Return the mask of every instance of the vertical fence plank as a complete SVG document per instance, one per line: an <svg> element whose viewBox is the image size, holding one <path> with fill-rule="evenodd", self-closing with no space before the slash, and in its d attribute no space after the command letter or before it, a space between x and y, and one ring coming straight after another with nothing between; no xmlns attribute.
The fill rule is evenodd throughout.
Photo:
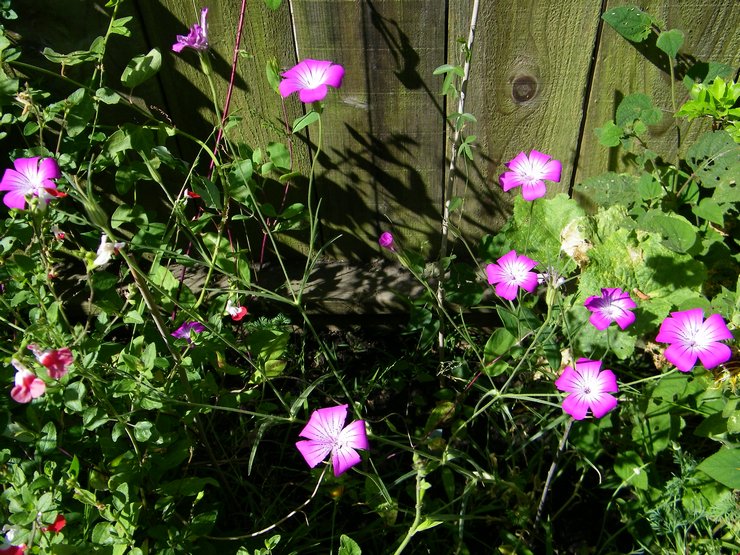
<svg viewBox="0 0 740 555"><path fill-rule="evenodd" d="M363 2L345 1L304 0L292 3L299 56L305 58L328 59L346 66L345 80L340 91L332 91L325 110L323 148L328 157L322 158L318 186L324 223L324 239L329 240L342 233L332 254L344 258L366 260L377 251L376 239L381 229L393 228L414 246L438 240L442 175L443 111L440 99L430 87L433 69L444 60L444 3L419 0L367 0ZM313 142L317 130L311 128Z"/></svg>
<svg viewBox="0 0 740 555"><path fill-rule="evenodd" d="M665 112L662 123L651 127L647 141L651 149L657 152L667 161L672 161L700 134L708 129L708 122L681 123L680 135L683 148L679 149L678 138L673 126L670 78L665 54L654 48L644 53L605 24L598 54L579 164L575 178L576 183L608 171L625 171L628 167L620 147L608 149L598 143L594 130L613 118L619 101L628 94L640 92L651 96L655 105ZM730 65L736 73L740 67L740 11L736 2L704 1L651 0L642 4L643 10L664 21L668 28L677 28L685 33L685 42L679 54L684 64L691 64L697 61L715 61ZM688 98L687 91L681 82L679 75L675 85L678 107ZM621 5L623 2L609 1L607 9Z"/></svg>
<svg viewBox="0 0 740 555"><path fill-rule="evenodd" d="M503 193L498 183L499 175L505 170L504 163L522 151L538 150L560 160L564 166L561 184L548 186L549 194L568 190L568 180L577 147L584 95L600 12L598 2L529 2L481 2L465 110L477 117L478 123L470 126L469 133L477 135L476 159L467 172L469 182L462 227L466 236L475 237L498 230L505 221L512 198L512 193ZM450 3L450 51L457 47L453 42L459 37L467 37L472 1Z"/></svg>

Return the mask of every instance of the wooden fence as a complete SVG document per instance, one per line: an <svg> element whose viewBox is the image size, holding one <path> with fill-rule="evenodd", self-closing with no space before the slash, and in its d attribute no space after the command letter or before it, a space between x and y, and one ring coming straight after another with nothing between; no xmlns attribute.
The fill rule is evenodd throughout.
<svg viewBox="0 0 740 555"><path fill-rule="evenodd" d="M268 86L264 68L272 57L285 69L304 58L329 59L347 68L342 88L329 94L325 108L323 150L316 191L321 198L322 236L325 241L341 234L331 250L334 258L365 262L378 254L377 238L381 230L392 229L411 246L428 245L433 256L438 240L452 134L445 118L457 107L440 95L442 77L432 75L436 66L461 62L459 38L467 37L474 0L285 0L276 12L267 8L263 0L248 0L231 113L244 118L231 137L257 147L285 139L285 125L303 113L304 107L294 97L287 100L284 114L280 97ZM668 157L676 153L677 137L670 129L670 81L665 56L656 49L635 47L602 22L601 13L624 2L585 0L481 0L464 111L478 118L466 131L477 136L472 163L462 166L455 193L466 198L462 226L471 240L498 229L506 218L512 195L502 193L497 181L505 162L522 150L538 149L563 162L563 181L549 191L570 191L575 183L605 171L625 169L619 150L600 147L593 131L614 116L616 104L626 94L643 91L667 112L661 123L651 129L653 147ZM173 39L198 20L202 0L128 0L121 5L121 15L132 15L132 38L115 37L111 67L123 67L131 57L157 46L164 55L163 67L156 79L135 90L153 113L200 137L206 137L215 119L208 87L194 52L171 53ZM686 34L681 56L684 63L712 60L740 68L740 8L735 0L641 0L638 6ZM86 48L105 20L101 0L38 0L14 3L28 34L59 52ZM219 96L225 97L242 0L208 0L209 37ZM295 144L297 165L307 171L310 150L300 136ZM682 129L684 142L700 130L701 123ZM679 102L686 98L685 88L678 82Z"/></svg>

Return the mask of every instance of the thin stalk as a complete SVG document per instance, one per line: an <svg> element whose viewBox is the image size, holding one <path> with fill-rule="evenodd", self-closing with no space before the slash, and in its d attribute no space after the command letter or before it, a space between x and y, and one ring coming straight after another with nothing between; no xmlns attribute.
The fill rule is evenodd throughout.
<svg viewBox="0 0 740 555"><path fill-rule="evenodd" d="M444 191L443 206L443 214L441 228L441 235L440 254L438 262L438 279L436 295L438 306L443 307L445 298L443 281L444 267L444 260L447 255L447 248L450 216L449 207L454 191L456 168L457 150L459 146L461 131L461 127L456 126L451 148L450 161L447 184ZM470 71L470 59L477 21L479 6L479 0L475 0L473 5L466 48L466 56L463 69L463 76L460 86L458 101L458 113L464 113L466 89ZM441 365L444 359L444 338L445 334L443 322L440 322L440 329L438 336L439 360Z"/></svg>
<svg viewBox="0 0 740 555"><path fill-rule="evenodd" d="M534 523L536 527L541 518L547 496L560 458L565 448L570 431L574 420L570 417L567 421L565 430L558 447L558 449L548 472L545 484L538 507Z"/></svg>
<svg viewBox="0 0 740 555"><path fill-rule="evenodd" d="M309 217L309 237L308 252L306 256L306 265L304 271L304 275L296 299L299 305L302 301L302 297L310 270L311 260L314 248L318 213L318 206L317 211L316 220L314 217L312 202L312 194L316 168L319 156L321 152L323 135L322 126L321 112L319 109L318 126L318 134L316 150L313 157L310 170L307 197L307 206Z"/></svg>
<svg viewBox="0 0 740 555"><path fill-rule="evenodd" d="M424 463L414 454L414 464L416 467L416 479L415 492L416 502L415 507L414 520L411 525L401 543L394 553L394 555L400 555L409 543L411 539L416 533L422 522L423 499L425 490L430 486L425 480L426 472Z"/></svg>

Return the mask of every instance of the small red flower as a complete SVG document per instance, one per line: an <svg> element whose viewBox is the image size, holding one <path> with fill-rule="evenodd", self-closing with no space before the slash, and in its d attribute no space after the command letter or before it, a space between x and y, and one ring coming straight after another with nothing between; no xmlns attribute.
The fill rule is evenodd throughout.
<svg viewBox="0 0 740 555"><path fill-rule="evenodd" d="M54 523L50 525L43 528L44 531L57 533L61 531L65 527L67 522L65 518L62 514L58 514L55 519Z"/></svg>

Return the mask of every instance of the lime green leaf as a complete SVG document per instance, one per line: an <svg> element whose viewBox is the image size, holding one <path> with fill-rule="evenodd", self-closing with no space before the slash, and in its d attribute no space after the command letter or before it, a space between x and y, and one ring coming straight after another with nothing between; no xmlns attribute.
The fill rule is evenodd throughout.
<svg viewBox="0 0 740 555"><path fill-rule="evenodd" d="M361 555L361 550L359 545L352 539L348 536L343 534L340 537L340 542L338 554L341 555Z"/></svg>
<svg viewBox="0 0 740 555"><path fill-rule="evenodd" d="M721 448L718 452L712 455L700 463L697 468L722 484L733 489L740 489L740 449L736 448Z"/></svg>

